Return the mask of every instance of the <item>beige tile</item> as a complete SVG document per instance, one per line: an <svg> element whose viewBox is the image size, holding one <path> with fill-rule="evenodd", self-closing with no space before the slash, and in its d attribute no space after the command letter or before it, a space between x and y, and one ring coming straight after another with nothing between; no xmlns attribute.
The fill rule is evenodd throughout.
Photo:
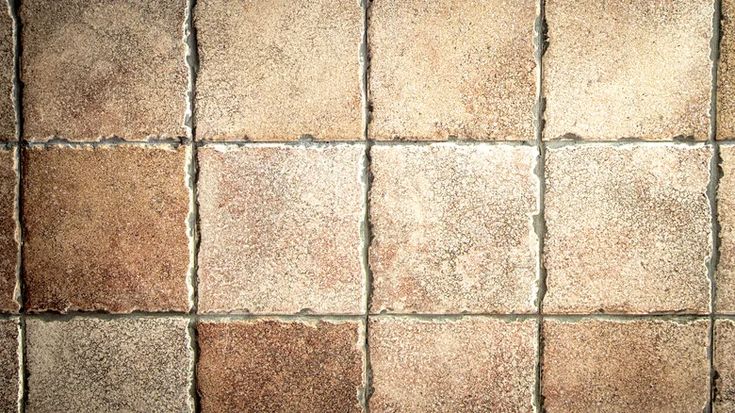
<svg viewBox="0 0 735 413"><path fill-rule="evenodd" d="M545 410L550 413L600 412L702 412L707 403L709 372L707 356L708 320L691 321L637 320L620 321L588 319L574 322L546 320L543 327L544 346L542 368L542 393Z"/></svg>
<svg viewBox="0 0 735 413"><path fill-rule="evenodd" d="M54 136L81 141L90 141L113 136L125 139L141 140L150 136L176 137L185 135L184 123L188 77L185 62L185 44L183 40L184 15L186 10L186 0L120 0L116 1L94 0L28 0L21 3L22 37L23 52L22 63L24 134L28 140L46 140Z"/></svg>
<svg viewBox="0 0 735 413"><path fill-rule="evenodd" d="M348 145L307 146L264 145L243 147L225 146L201 148L198 153L200 170L198 183L201 241L199 256L199 284L200 310L207 312L242 311L273 313L293 313L306 310L322 313L359 313L362 309L363 276L361 266L362 176L365 147Z"/></svg>
<svg viewBox="0 0 735 413"><path fill-rule="evenodd" d="M546 226L545 259L547 291L544 302L544 311L583 313L599 311L640 313L685 311L704 312L708 310L710 286L706 266L711 250L711 227L709 207L706 193L709 177L708 170L712 151L703 145L661 144L629 144L620 146L595 144L552 148L547 151L545 212Z"/></svg>
<svg viewBox="0 0 735 413"><path fill-rule="evenodd" d="M14 64L15 53L14 52L14 29L9 6L7 0L0 2L0 141L15 141L15 112L13 98L13 86Z"/></svg>
<svg viewBox="0 0 735 413"><path fill-rule="evenodd" d="M710 46L714 8L714 0L634 0L611 2L567 0L549 0L545 3L549 46L544 56L545 138L575 137L588 140L615 140L623 138L639 138L651 140L669 140L680 135L702 140L708 138L711 82Z"/></svg>
<svg viewBox="0 0 735 413"><path fill-rule="evenodd" d="M535 0L510 1L450 0L431 1L413 0L376 0L371 3L368 30L370 60L369 83L372 118L369 135L374 139L444 140L453 135L461 139L501 140L533 140L536 67L534 57L533 32L536 15Z"/></svg>
<svg viewBox="0 0 735 413"><path fill-rule="evenodd" d="M370 356L373 392L370 402L370 412L477 412L482 411L515 412L533 412L536 354L536 323L532 320L511 322L503 320L473 317L452 321L432 321L403 318L378 318L371 321L369 332Z"/></svg>
<svg viewBox="0 0 735 413"><path fill-rule="evenodd" d="M305 133L321 140L357 140L362 138L362 120L359 53L362 25L362 11L358 0L323 0L301 1L277 0L265 2L241 0L199 0L196 6L195 17L200 63L197 81L196 119L198 137L208 139L295 140Z"/></svg>
<svg viewBox="0 0 735 413"><path fill-rule="evenodd" d="M735 18L735 0L721 0L721 17L720 40L717 91L717 139L730 139L735 138Z"/></svg>
<svg viewBox="0 0 735 413"><path fill-rule="evenodd" d="M107 412L114 411L137 412L193 412L193 401L190 394L190 379L193 353L187 332L188 320L181 318L165 318L119 319L74 318L63 321L46 321L32 318L27 321L27 347L28 397L26 412Z"/></svg>
<svg viewBox="0 0 735 413"><path fill-rule="evenodd" d="M18 321L13 319L0 320L0 411L7 412L18 412L20 384L19 377L19 363L20 357L19 334L19 328Z"/></svg>
<svg viewBox="0 0 735 413"><path fill-rule="evenodd" d="M532 220L537 211L538 182L534 174L537 152L533 147L501 145L460 145L443 143L429 145L373 146L371 168L373 176L370 197L370 209L373 240L370 250L370 264L373 274L372 311L421 312L525 312L534 311L537 286L536 261L538 243Z"/></svg>
<svg viewBox="0 0 735 413"><path fill-rule="evenodd" d="M720 150L722 175L719 182L717 195L718 207L718 218L720 226L720 256L716 276L716 282L717 290L715 302L716 310L720 312L735 313L735 146L729 145L721 145Z"/></svg>
<svg viewBox="0 0 735 413"><path fill-rule="evenodd" d="M17 227L16 218L16 187L18 180L15 156L15 149L0 149L0 312L18 312L20 305L17 298L17 288L18 242L16 236Z"/></svg>
<svg viewBox="0 0 735 413"><path fill-rule="evenodd" d="M714 358L714 368L717 373L715 396L713 409L715 413L723 413L735 411L735 321L730 319L716 320L715 329Z"/></svg>

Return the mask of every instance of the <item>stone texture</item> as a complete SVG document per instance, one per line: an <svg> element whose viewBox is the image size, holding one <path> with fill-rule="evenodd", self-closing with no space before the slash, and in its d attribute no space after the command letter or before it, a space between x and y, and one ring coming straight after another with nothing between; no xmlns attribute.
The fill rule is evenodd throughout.
<svg viewBox="0 0 735 413"><path fill-rule="evenodd" d="M623 138L639 138L651 140L668 140L681 136L704 140L708 137L711 82L710 46L714 5L713 0L634 0L607 2L568 0L548 0L546 6L549 46L544 56L545 135L546 139L573 137L591 140L615 140Z"/></svg>
<svg viewBox="0 0 735 413"><path fill-rule="evenodd" d="M27 336L28 399L26 411L31 412L146 412L193 412L193 401L190 395L193 355L187 330L188 320L181 318L102 319L90 318L74 318L63 321L46 321L31 318L27 322Z"/></svg>
<svg viewBox="0 0 735 413"><path fill-rule="evenodd" d="M276 313L292 313L307 310L323 313L359 313L364 306L361 302L363 277L360 260L362 207L362 167L364 160L364 148L360 146L336 145L316 146L260 145L246 147L222 146L201 148L198 152L200 170L198 183L201 240L199 258L199 309L206 312L241 311Z"/></svg>
<svg viewBox="0 0 735 413"><path fill-rule="evenodd" d="M533 33L536 11L534 0L444 0L438 1L406 0L395 1L379 0L371 3L368 30L370 61L369 83L372 117L370 136L374 139L442 140L452 136L464 139L534 140L535 66Z"/></svg>
<svg viewBox="0 0 735 413"><path fill-rule="evenodd" d="M720 179L717 193L718 207L718 218L720 226L720 256L716 276L717 291L715 303L717 312L735 313L735 146L729 145L721 145L720 150L722 175Z"/></svg>
<svg viewBox="0 0 735 413"><path fill-rule="evenodd" d="M598 413L635 411L646 412L701 412L707 403L709 372L707 353L708 320L685 322L655 320L617 321L588 319L576 322L546 320L543 327L544 347L541 384L545 410L550 413L600 412Z"/></svg>
<svg viewBox="0 0 735 413"><path fill-rule="evenodd" d="M18 412L19 391L20 387L19 378L19 343L18 339L19 333L19 328L17 320L10 319L0 320L0 411L7 412Z"/></svg>
<svg viewBox="0 0 735 413"><path fill-rule="evenodd" d="M14 29L9 7L7 1L0 2L0 141L15 141L15 113L13 97L14 56L15 58L13 33Z"/></svg>
<svg viewBox="0 0 735 413"><path fill-rule="evenodd" d="M21 2L22 38L23 52L21 69L23 82L24 136L31 140L46 140L54 136L81 141L89 141L107 137L141 140L150 136L173 137L185 135L184 122L188 75L184 59L183 25L186 8L186 0L122 0L116 1L94 0L29 0Z"/></svg>
<svg viewBox="0 0 735 413"><path fill-rule="evenodd" d="M18 312L20 305L16 296L18 244L16 233L17 228L16 219L16 197L17 173L15 157L15 149L0 149L0 312Z"/></svg>
<svg viewBox="0 0 735 413"><path fill-rule="evenodd" d="M199 357L197 368L197 379L202 411L206 413L223 412L341 412L361 412L358 395L362 389L363 357L358 331L362 326L355 322L332 322L316 321L312 323L269 320L234 322L207 322L198 325Z"/></svg>
<svg viewBox="0 0 735 413"><path fill-rule="evenodd" d="M714 358L714 367L717 372L716 391L714 402L714 412L717 413L735 412L735 320L729 319L716 320L715 329Z"/></svg>
<svg viewBox="0 0 735 413"><path fill-rule="evenodd" d="M88 146L74 148L58 146L45 149L37 147L24 151L24 180L23 217L25 229L24 265L25 301L30 311L104 310L114 312L187 310L189 306L186 279L189 261L187 226L189 196L184 177L186 150L182 147L175 149L169 146L147 147L126 145L122 146L104 146L94 149Z"/></svg>
<svg viewBox="0 0 735 413"><path fill-rule="evenodd" d="M195 15L200 63L197 81L197 135L205 139L297 140L301 135L309 135L321 140L358 140L362 138L362 121L359 50L361 40L362 14L360 3L355 0L318 0L294 2L289 0L260 1L238 0L199 0L196 5Z"/></svg>
<svg viewBox="0 0 735 413"><path fill-rule="evenodd" d="M370 211L373 238L369 256L373 277L372 311L424 312L527 312L534 311L537 286L536 259L538 244L532 221L537 209L538 182L533 172L537 154L536 149L526 146L490 145L460 145L443 143L426 146L373 146L371 169L373 176L370 197Z"/></svg>
<svg viewBox="0 0 735 413"><path fill-rule="evenodd" d="M708 170L712 151L703 145L661 144L633 144L617 146L596 144L592 145L551 148L547 151L545 212L546 224L545 260L547 291L544 302L545 312L587 313L596 311L641 313L656 312L707 312L710 288L706 265L711 249L711 222L706 192L709 179Z"/></svg>
<svg viewBox="0 0 735 413"><path fill-rule="evenodd" d="M735 138L735 0L721 0L721 5L720 50L718 71L717 100L717 139L730 139Z"/></svg>
<svg viewBox="0 0 735 413"><path fill-rule="evenodd" d="M402 318L379 318L371 320L369 336L373 394L370 399L370 412L379 412L533 412L535 377L536 322L532 320L512 322L503 320L472 317L453 321L432 321Z"/></svg>

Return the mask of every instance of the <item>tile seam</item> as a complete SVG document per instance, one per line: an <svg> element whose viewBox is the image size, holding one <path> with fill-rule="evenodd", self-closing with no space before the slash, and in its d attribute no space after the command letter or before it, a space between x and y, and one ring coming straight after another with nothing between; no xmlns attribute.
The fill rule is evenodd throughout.
<svg viewBox="0 0 735 413"><path fill-rule="evenodd" d="M362 210L363 214L361 225L361 263L363 275L363 294L362 298L363 312L362 334L363 346L363 372L362 383L363 388L360 394L360 401L363 412L370 413L369 399L372 393L372 372L370 356L369 330L370 322L370 307L372 288L372 274L369 261L369 251L372 240L372 229L370 219L370 193L372 181L371 166L371 154L372 142L369 135L370 110L369 95L369 70L370 60L368 38L369 13L371 0L359 0L361 11L361 35L359 52L362 135L364 150L362 173Z"/></svg>

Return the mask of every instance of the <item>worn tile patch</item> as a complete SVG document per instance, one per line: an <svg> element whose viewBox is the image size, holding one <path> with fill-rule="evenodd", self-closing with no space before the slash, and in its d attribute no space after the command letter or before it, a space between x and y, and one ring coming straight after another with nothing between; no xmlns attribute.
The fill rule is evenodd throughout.
<svg viewBox="0 0 735 413"><path fill-rule="evenodd" d="M16 202L16 187L18 178L15 163L15 149L0 149L0 311L7 312L17 312L20 306L17 297L17 278L18 244L16 236L17 225L15 216Z"/></svg>
<svg viewBox="0 0 735 413"><path fill-rule="evenodd" d="M373 394L370 399L370 412L475 412L479 411L532 412L534 395L536 339L536 323L532 320L510 322L502 320L475 317L452 321L432 321L403 318L377 318L370 321L369 336Z"/></svg>
<svg viewBox="0 0 735 413"><path fill-rule="evenodd" d="M717 83L717 139L728 139L735 138L735 96L735 61L735 0L721 0L721 12L719 52L718 72Z"/></svg>
<svg viewBox="0 0 735 413"><path fill-rule="evenodd" d="M715 303L717 312L735 313L735 146L729 145L720 145L721 168L722 176L720 177L717 194L718 210L718 218L720 226L719 236L720 244L720 254L716 276L717 291Z"/></svg>
<svg viewBox="0 0 735 413"><path fill-rule="evenodd" d="M714 413L722 413L735 411L735 321L728 319L716 320L715 328L714 357L714 367L716 373L714 408Z"/></svg>
<svg viewBox="0 0 735 413"><path fill-rule="evenodd" d="M20 385L19 378L19 325L17 320L13 319L0 320L0 411L7 412L14 412L18 411Z"/></svg>
<svg viewBox="0 0 735 413"><path fill-rule="evenodd" d="M552 413L644 411L651 412L700 412L706 406L708 399L709 366L707 358L708 320L686 322L657 320L616 321L588 320L574 322L547 320L543 326L542 394L545 410Z"/></svg>
<svg viewBox="0 0 735 413"><path fill-rule="evenodd" d="M630 144L621 146L599 145L552 147L547 152L545 214L546 223L545 260L547 292L544 301L544 309L548 312L588 313L597 311L635 313L666 312L706 312L709 307L710 287L706 265L711 249L711 224L707 195L711 150L703 145L663 144Z"/></svg>
<svg viewBox="0 0 735 413"><path fill-rule="evenodd" d="M534 0L508 1L449 0L441 1L401 0L373 2L369 10L368 38L370 57L369 85L372 116L369 134L374 139L444 140L453 135L461 139L498 140L532 140L535 96L535 68L533 34L536 9Z"/></svg>
<svg viewBox="0 0 735 413"><path fill-rule="evenodd" d="M202 412L331 412L361 412L358 396L362 387L363 356L360 346L358 330L364 328L357 322L294 322L271 320L215 322L200 323L198 327L199 357L197 368L198 390L201 400Z"/></svg>
<svg viewBox="0 0 735 413"><path fill-rule="evenodd" d="M13 98L13 86L14 64L15 53L14 52L14 27L9 6L7 2L0 3L0 141L15 141L16 122Z"/></svg>
<svg viewBox="0 0 735 413"><path fill-rule="evenodd" d="M182 147L149 147L126 145L124 146L31 148L24 151L23 216L25 242L23 252L24 262L25 302L29 311L101 310L114 312L147 311L186 311L189 307L186 280L189 258L186 222L188 214L189 196L184 177L186 149Z"/></svg>

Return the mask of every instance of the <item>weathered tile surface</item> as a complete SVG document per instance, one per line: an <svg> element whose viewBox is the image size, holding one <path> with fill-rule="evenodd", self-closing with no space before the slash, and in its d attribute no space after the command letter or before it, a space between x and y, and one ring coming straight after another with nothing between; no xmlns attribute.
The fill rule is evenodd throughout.
<svg viewBox="0 0 735 413"><path fill-rule="evenodd" d="M362 14L360 3L354 0L319 0L296 2L285 0L258 2L243 0L202 0L197 2L195 15L200 63L197 81L197 132L199 137L210 139L295 140L305 134L324 140L356 140L362 137L362 120L359 53L362 25Z"/></svg>
<svg viewBox="0 0 735 413"><path fill-rule="evenodd" d="M547 291L544 302L544 311L582 313L599 311L640 313L674 311L707 311L709 304L709 285L706 264L711 249L709 208L706 192L709 179L708 171L711 151L703 145L659 144L632 144L620 146L601 145L569 146L547 150L545 214L546 222L545 262Z"/></svg>
<svg viewBox="0 0 735 413"><path fill-rule="evenodd" d="M553 321L547 320L543 326L544 344L542 375L542 394L546 411L550 413L601 412L701 412L707 403L709 371L707 353L708 320L685 322L648 320L626 321L587 320L575 322Z"/></svg>
<svg viewBox="0 0 735 413"><path fill-rule="evenodd" d="M189 258L186 222L189 198L184 176L186 154L184 148L125 146L104 146L96 149L59 147L27 149L24 153L24 177L23 220L25 229L24 276L26 287L25 303L30 311L102 310L121 312L136 310L164 311L189 309L186 279Z"/></svg>
<svg viewBox="0 0 735 413"><path fill-rule="evenodd" d="M481 411L532 412L535 371L536 324L533 320L510 322L504 320L471 318L454 321L424 321L401 318L379 318L371 321L369 335L373 394L370 400L370 412L477 412Z"/></svg>
<svg viewBox="0 0 735 413"><path fill-rule="evenodd" d="M190 396L190 382L192 358L191 344L187 332L188 320L181 318L156 319L152 318L107 320L91 318L76 318L63 321L45 321L31 318L27 322L27 337L28 402L26 412L103 412L118 411L146 413L151 412L193 412L193 402Z"/></svg>
<svg viewBox="0 0 735 413"><path fill-rule="evenodd" d="M361 172L364 159L364 147L343 145L314 147L269 145L239 148L207 147L199 149L199 191L201 243L199 257L199 281L200 311L236 311L292 313L307 309L323 313L359 313L363 307L361 303L363 277L360 262L360 224L363 216Z"/></svg>
<svg viewBox="0 0 735 413"><path fill-rule="evenodd" d="M96 140L102 137L115 137L140 140L150 136L174 137L184 135L185 96L188 82L184 56L183 26L186 0L160 0L153 2L142 0L107 1L103 0L29 0L21 3L22 37L23 52L22 61L24 135L31 140L45 140L53 136L77 140Z"/></svg>
<svg viewBox="0 0 735 413"><path fill-rule="evenodd" d="M714 367L717 372L716 390L714 404L714 413L720 413L731 412L735 411L735 320L716 320L715 329L714 356Z"/></svg>
<svg viewBox="0 0 735 413"><path fill-rule="evenodd" d="M535 148L516 146L434 144L429 146L376 146L372 148L370 208L373 241L370 250L370 264L373 274L372 311L460 312L526 312L535 309L537 278L535 266L538 241L533 229L532 218L537 209L538 182L533 172L536 154Z"/></svg>
<svg viewBox="0 0 735 413"><path fill-rule="evenodd" d="M15 141L15 112L13 98L14 50L13 30L13 23L7 1L0 2L0 141Z"/></svg>
<svg viewBox="0 0 735 413"><path fill-rule="evenodd" d="M721 37L719 45L719 61L717 83L717 139L730 139L735 138L735 18L735 0L721 0L721 24L720 29Z"/></svg>
<svg viewBox="0 0 735 413"><path fill-rule="evenodd" d="M534 0L506 1L451 0L433 1L411 0L389 1L382 0L371 3L368 30L370 61L370 97L372 109L371 137L377 139L404 139L440 140L453 136L466 139L533 140L533 109L535 101L535 70L533 33L536 9Z"/></svg>
<svg viewBox="0 0 735 413"><path fill-rule="evenodd" d="M15 150L0 149L0 311L16 312L19 308L19 303L16 297L18 244L16 238L17 227L15 219L17 174L15 164Z"/></svg>
<svg viewBox="0 0 735 413"><path fill-rule="evenodd" d="M358 328L362 328L357 322L322 322L306 323L269 320L238 322L204 323L198 325L198 335L200 354L197 368L198 390L201 397L201 405L203 413L218 412L361 412L358 396L362 385L363 356L358 341Z"/></svg>
<svg viewBox="0 0 735 413"><path fill-rule="evenodd" d="M727 145L721 145L720 150L722 175L719 182L717 195L718 207L718 218L720 226L720 256L716 276L717 293L715 302L716 310L722 312L735 313L735 146Z"/></svg>
<svg viewBox="0 0 735 413"><path fill-rule="evenodd" d="M613 140L632 137L654 140L669 140L677 136L690 136L704 140L708 137L711 79L710 46L714 5L713 0L667 0L661 1L635 0L608 2L568 0L550 0L545 4L549 46L544 56L545 139L553 139L571 135L591 140Z"/></svg>
<svg viewBox="0 0 735 413"><path fill-rule="evenodd" d="M19 344L18 340L19 332L18 322L15 320L0 320L0 411L7 412L17 412L20 386L19 379Z"/></svg>

